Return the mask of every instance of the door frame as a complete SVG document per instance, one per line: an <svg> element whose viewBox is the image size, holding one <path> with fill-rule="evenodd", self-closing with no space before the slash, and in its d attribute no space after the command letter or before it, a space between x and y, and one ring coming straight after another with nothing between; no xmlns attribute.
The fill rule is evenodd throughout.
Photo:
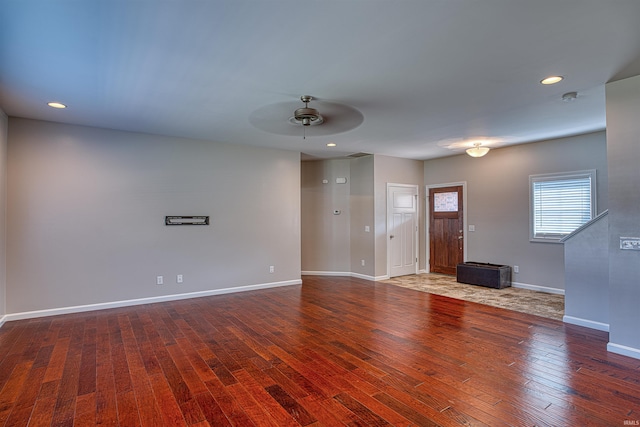
<svg viewBox="0 0 640 427"><path fill-rule="evenodd" d="M425 257L426 267L426 271L428 274L431 270L430 261L430 223L429 197L429 190L433 188L439 188L457 186L462 186L463 210L463 237L464 235L463 244L463 262L467 261L468 228L467 221L468 210L467 195L467 181L462 181L460 182L453 182L437 184L430 184L425 186L425 241L426 253Z"/></svg>
<svg viewBox="0 0 640 427"><path fill-rule="evenodd" d="M390 278L391 262L391 246L389 243L390 238L389 221L390 202L389 197L389 187L403 187L415 189L416 197L416 218L415 225L416 223L415 238L415 252L417 260L415 264L415 274L417 274L419 270L419 258L420 260L419 251L420 246L419 237L420 213L419 200L420 196L418 184L400 184L387 182L386 187L386 211L385 220L386 238L385 242L386 246L386 256L387 260L386 271L386 277Z"/></svg>

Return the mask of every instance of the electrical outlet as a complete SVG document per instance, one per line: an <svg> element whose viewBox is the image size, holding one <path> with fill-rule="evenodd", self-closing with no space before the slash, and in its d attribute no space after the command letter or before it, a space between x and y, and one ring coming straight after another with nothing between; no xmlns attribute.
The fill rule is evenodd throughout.
<svg viewBox="0 0 640 427"><path fill-rule="evenodd" d="M156 280L156 284L159 285L163 285L163 276L157 276Z"/></svg>
<svg viewBox="0 0 640 427"><path fill-rule="evenodd" d="M182 274L178 274L176 278L176 281L178 284L183 283L183 276Z"/></svg>
<svg viewBox="0 0 640 427"><path fill-rule="evenodd" d="M361 261L361 265L364 266L365 266L365 261L363 258Z"/></svg>
<svg viewBox="0 0 640 427"><path fill-rule="evenodd" d="M274 266L270 266L269 269L269 273L274 273L275 269L275 268Z"/></svg>
<svg viewBox="0 0 640 427"><path fill-rule="evenodd" d="M513 272L517 274L518 272L519 274L519 267L518 265L514 265L513 268Z"/></svg>

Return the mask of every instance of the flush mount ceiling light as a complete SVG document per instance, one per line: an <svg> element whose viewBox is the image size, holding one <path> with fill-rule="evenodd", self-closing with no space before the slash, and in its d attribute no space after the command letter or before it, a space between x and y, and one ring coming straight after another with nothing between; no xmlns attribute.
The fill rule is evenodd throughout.
<svg viewBox="0 0 640 427"><path fill-rule="evenodd" d="M329 147L336 147L337 145L336 143L330 142L331 143L327 143L326 146Z"/></svg>
<svg viewBox="0 0 640 427"><path fill-rule="evenodd" d="M47 105L53 108L62 109L64 109L68 107L64 104L57 102L51 102L47 103Z"/></svg>
<svg viewBox="0 0 640 427"><path fill-rule="evenodd" d="M477 142L475 144L474 142L474 147L467 149L466 152L469 156L474 157L481 157L485 155L490 151L490 147L481 146L481 143Z"/></svg>
<svg viewBox="0 0 640 427"><path fill-rule="evenodd" d="M565 78L562 76L550 76L540 81L541 84L546 85L550 85L555 84L563 80Z"/></svg>

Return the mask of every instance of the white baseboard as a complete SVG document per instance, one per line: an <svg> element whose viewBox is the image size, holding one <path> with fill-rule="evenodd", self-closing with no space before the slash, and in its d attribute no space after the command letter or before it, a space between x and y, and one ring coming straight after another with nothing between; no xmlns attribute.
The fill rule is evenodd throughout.
<svg viewBox="0 0 640 427"><path fill-rule="evenodd" d="M350 276L366 280L373 281L379 280L383 280L384 279L379 279L373 276L366 275L358 273L351 273Z"/></svg>
<svg viewBox="0 0 640 427"><path fill-rule="evenodd" d="M523 283L516 282L512 282L512 287L531 290L541 292L554 294L565 295L565 290L563 289L554 288L536 285L527 284Z"/></svg>
<svg viewBox="0 0 640 427"><path fill-rule="evenodd" d="M2 326L5 322L7 319L6 320L6 315L5 315L1 317L0 320L0 327L2 327Z"/></svg>
<svg viewBox="0 0 640 427"><path fill-rule="evenodd" d="M19 313L7 314L3 317L0 326L6 321L10 321L74 313L139 305L153 303L171 301L201 297L248 291L285 286L298 285L302 283L301 279L292 280L251 285L186 293L136 299L84 305L42 310L32 311Z"/></svg>
<svg viewBox="0 0 640 427"><path fill-rule="evenodd" d="M607 351L630 357L637 359L640 359L640 349L630 347L609 342L607 345Z"/></svg>
<svg viewBox="0 0 640 427"><path fill-rule="evenodd" d="M303 271L302 270L301 275L307 275L328 276L342 276L349 277L353 274L351 272L347 272L327 271Z"/></svg>
<svg viewBox="0 0 640 427"><path fill-rule="evenodd" d="M563 315L563 322L575 325L589 328L602 331L609 332L609 324L584 319L571 316Z"/></svg>
<svg viewBox="0 0 640 427"><path fill-rule="evenodd" d="M389 275L381 276L371 276L358 273L348 272L321 271L302 271L301 274L304 275L331 276L353 277L360 278L366 280L374 281L389 280Z"/></svg>

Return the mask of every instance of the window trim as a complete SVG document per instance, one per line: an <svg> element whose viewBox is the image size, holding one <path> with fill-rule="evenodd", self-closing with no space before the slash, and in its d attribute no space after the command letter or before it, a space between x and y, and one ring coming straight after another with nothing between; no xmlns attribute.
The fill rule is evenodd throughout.
<svg viewBox="0 0 640 427"><path fill-rule="evenodd" d="M597 216L597 196L596 169L566 172L529 175L529 238L530 242L561 243L561 239L567 235L561 235L545 237L536 237L534 233L534 195L533 186L535 182L565 180L571 179L590 178L591 192L590 196L591 198L591 220Z"/></svg>

